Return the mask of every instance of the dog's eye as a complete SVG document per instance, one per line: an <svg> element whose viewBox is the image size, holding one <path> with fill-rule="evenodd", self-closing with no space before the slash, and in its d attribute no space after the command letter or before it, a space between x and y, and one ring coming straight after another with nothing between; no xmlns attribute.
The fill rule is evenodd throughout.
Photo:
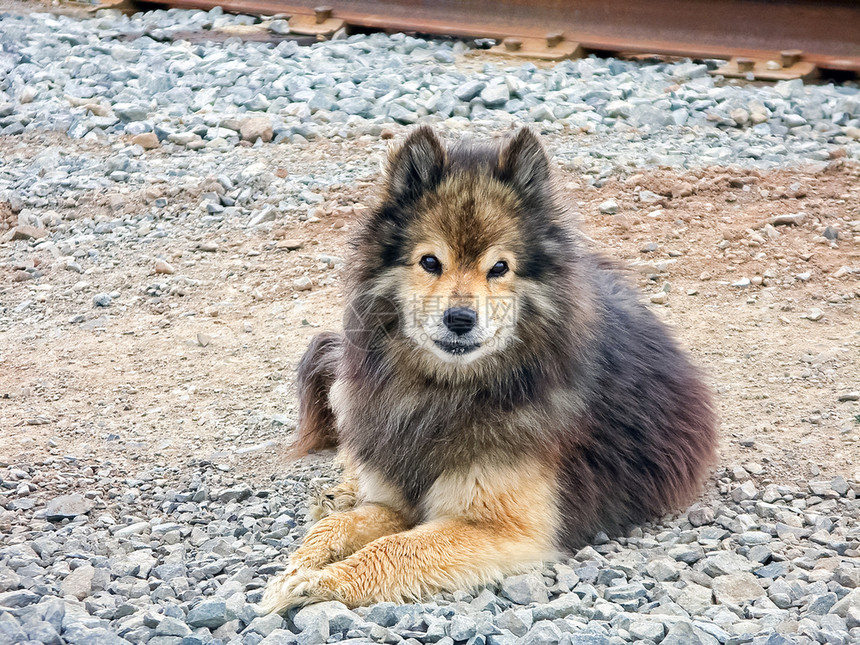
<svg viewBox="0 0 860 645"><path fill-rule="evenodd" d="M488 274L488 278L495 278L500 277L504 275L508 272L508 266L507 262L503 261L499 261L489 270Z"/></svg>
<svg viewBox="0 0 860 645"><path fill-rule="evenodd" d="M437 274L441 274L442 270L441 262L434 255L424 255L419 262L419 264L423 269L429 273Z"/></svg>

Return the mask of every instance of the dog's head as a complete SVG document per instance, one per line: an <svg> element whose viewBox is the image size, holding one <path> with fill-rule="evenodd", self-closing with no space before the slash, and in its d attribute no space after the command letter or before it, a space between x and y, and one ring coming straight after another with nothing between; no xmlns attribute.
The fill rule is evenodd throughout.
<svg viewBox="0 0 860 645"><path fill-rule="evenodd" d="M523 341L523 317L554 309L551 283L564 264L569 241L553 198L549 161L537 137L525 127L499 144L477 145L462 143L446 148L429 127L414 130L402 145L390 154L383 200L368 221L358 242L364 264L359 287L365 297L372 292L375 302L387 302L386 335L407 342L430 362L460 365L473 363ZM368 325L368 318L362 316L361 324Z"/></svg>

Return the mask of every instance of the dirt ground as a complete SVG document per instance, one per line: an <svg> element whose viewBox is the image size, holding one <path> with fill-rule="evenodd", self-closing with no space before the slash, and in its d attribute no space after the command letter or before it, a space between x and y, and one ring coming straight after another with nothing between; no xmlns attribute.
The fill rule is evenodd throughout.
<svg viewBox="0 0 860 645"><path fill-rule="evenodd" d="M46 252L29 251L26 257L45 273L39 280L15 282L11 250L27 243L0 240L0 301L11 311L25 299L34 302L27 312L0 319L0 463L34 462L49 455L105 458L121 466L211 460L249 480L263 480L290 467L283 456L297 416L293 371L311 335L323 329L339 329L343 297L342 279L349 270L347 242L361 212L374 200L377 159L368 164L367 182L333 188L320 206L318 221L284 220L267 229L189 230L143 248L117 247L110 260L84 276L66 270ZM854 400L860 383L860 168L837 158L824 169L768 172L721 168L689 173L664 170L648 171L594 188L586 177L559 169L559 187L597 248L628 266L646 301L665 299L665 303L649 305L672 327L705 370L717 393L721 420L721 466L749 464L759 481L799 482L837 474L853 475L860 462L860 401ZM371 155L369 142L322 142L294 157L289 171L296 172L307 156ZM112 194L91 194L87 213L108 218ZM109 309L92 308L93 294L118 289L123 294ZM774 216L805 212L801 225L765 226ZM155 257L165 257L177 271L172 277L154 273ZM119 214L144 207L133 196L123 195ZM296 292L292 282L299 276L311 277L313 289ZM611 198L618 203L618 214L602 214L598 206ZM170 278L171 289L153 296L147 287ZM196 207L200 197L183 193L172 198ZM300 250L286 251L284 240L302 241ZM86 320L72 324L69 318L83 311Z"/></svg>

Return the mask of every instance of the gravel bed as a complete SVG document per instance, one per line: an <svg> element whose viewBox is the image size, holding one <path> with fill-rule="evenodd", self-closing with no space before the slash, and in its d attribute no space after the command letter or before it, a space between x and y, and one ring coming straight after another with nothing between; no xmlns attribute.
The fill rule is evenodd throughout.
<svg viewBox="0 0 860 645"><path fill-rule="evenodd" d="M372 643L507 645L659 643L666 645L849 643L860 640L859 483L841 478L811 482L806 490L773 485L757 488L745 467L719 473L720 500L696 504L683 515L632 531L626 539L601 536L573 557L476 591L440 595L422 605L383 603L351 611L338 603L322 603L281 616L259 614L256 606L267 578L279 570L284 557L304 534L309 495L337 477L329 466L304 464L266 489L251 489L225 467L195 461L181 467L147 467L136 473L122 472L108 461L53 457L40 464L13 464L0 471L0 532L0 643L147 643L151 645Z"/></svg>
<svg viewBox="0 0 860 645"><path fill-rule="evenodd" d="M856 84L806 85L800 79L761 86L725 81L707 74L714 65L691 62L648 64L592 57L538 68L533 63L462 61L467 44L425 40L402 35L359 35L303 48L289 41L279 43L170 41L170 34L254 22L249 16L226 16L218 8L208 12L169 10L128 16L105 10L89 21L39 14L3 17L0 38L0 134L12 135L32 130L57 130L75 138L103 141L105 136L127 134L146 147L167 143L197 149L230 149L242 140L301 143L319 137L338 140L364 134L378 135L387 123L445 122L445 128L463 128L473 122L495 130L514 122L533 122L544 132L581 133L559 151L562 161L587 171L651 165L685 167L730 163L762 167L827 160L839 148L852 158L860 158L860 92ZM103 173L115 181L128 182L135 173L120 163Z"/></svg>
<svg viewBox="0 0 860 645"><path fill-rule="evenodd" d="M373 176L384 156L387 139L412 123L428 122L455 136L465 130L478 137L505 130L514 123L531 123L543 133L557 162L599 187L610 177L627 177L646 167L700 168L723 165L769 168L799 165L821 168L834 158L860 159L860 91L856 84L810 85L794 80L773 85L727 84L709 75L706 63L645 64L593 57L539 68L530 63L485 62L460 55L469 50L465 43L423 40L402 35L360 35L303 48L290 41L278 44L169 41L170 33L248 23L249 16L226 16L216 9L209 12L169 10L127 16L106 10L87 20L44 14L0 15L0 136L6 135L0 157L0 233L18 223L74 241L54 254L69 257L93 235L129 240L166 238L173 222L207 230L261 225L283 217L312 218L326 190ZM90 218L81 197L111 192L144 193L149 207L124 218ZM365 143L349 161L328 162L324 154L303 154L320 142L347 145ZM301 171L276 174L274 165L288 165L301 158ZM55 132L54 141L34 147L33 137ZM194 196L195 210L180 201L187 194ZM261 162L259 151L263 145L273 149ZM3 203L15 214L4 223Z"/></svg>

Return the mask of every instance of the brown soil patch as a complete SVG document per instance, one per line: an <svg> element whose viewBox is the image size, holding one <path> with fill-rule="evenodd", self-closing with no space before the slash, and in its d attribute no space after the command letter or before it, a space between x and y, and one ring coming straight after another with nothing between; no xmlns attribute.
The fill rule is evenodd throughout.
<svg viewBox="0 0 860 645"><path fill-rule="evenodd" d="M352 207L372 201L372 183L332 189L322 206L319 221L278 221L268 230L187 232L132 251L97 273L83 276L65 269L48 254L30 253L45 275L36 281L12 282L10 266L0 274L0 299L11 311L25 299L36 304L0 324L0 462L32 462L47 454L106 457L118 464L184 462L190 459L214 460L250 480L263 480L287 467L283 457L295 418L294 368L312 333L340 327L347 242L356 222ZM836 160L826 170L762 172L716 169L692 173L645 171L624 181L611 180L599 188L589 187L585 177L561 171L560 184L581 218L583 230L605 254L632 265L631 277L643 290L645 299L668 288L668 304L652 306L668 322L706 370L717 392L722 423L721 464L726 466L754 461L764 467L760 480L792 483L839 473L852 474L860 460L860 401L839 401L840 396L860 388L860 275L841 268L860 270L860 168ZM123 294L109 309L93 309L92 294L115 289ZM774 215L805 212L800 226L763 227ZM320 143L329 156L362 154L362 145ZM174 276L154 274L155 257L164 257L177 269ZM618 214L600 214L598 206L608 198L618 202ZM288 251L277 245L284 238L304 241L300 250ZM311 291L295 291L293 279L310 276ZM69 323L71 315L86 311L84 323ZM92 199L101 208L111 208L104 195ZM24 242L1 242L0 254L8 257L9 245ZM816 307L823 315L817 322L806 318ZM215 253L201 250L209 242L218 244ZM748 287L731 286L743 278L753 281ZM81 297L79 281L90 283ZM137 202L125 196L129 209Z"/></svg>

